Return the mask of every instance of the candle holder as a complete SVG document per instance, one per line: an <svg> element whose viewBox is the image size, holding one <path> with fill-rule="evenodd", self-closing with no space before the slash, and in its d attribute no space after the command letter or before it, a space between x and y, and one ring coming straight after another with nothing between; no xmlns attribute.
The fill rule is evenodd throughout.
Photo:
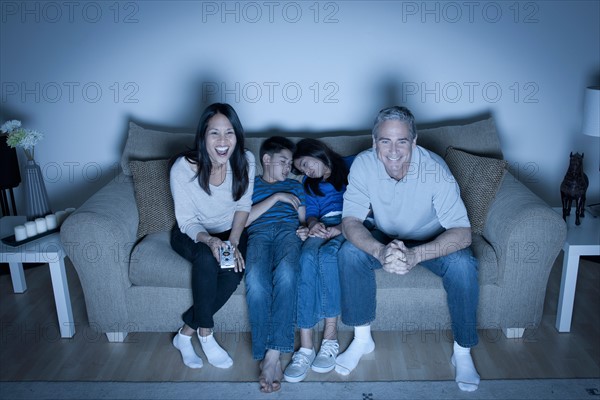
<svg viewBox="0 0 600 400"><path fill-rule="evenodd" d="M26 201L26 215L29 220L33 220L51 213L46 189L40 167L34 160L28 160L25 169L25 177L24 182Z"/></svg>

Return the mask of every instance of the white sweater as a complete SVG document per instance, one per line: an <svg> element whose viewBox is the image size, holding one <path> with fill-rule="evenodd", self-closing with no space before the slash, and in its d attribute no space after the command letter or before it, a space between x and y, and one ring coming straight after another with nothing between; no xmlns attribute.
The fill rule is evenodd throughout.
<svg viewBox="0 0 600 400"><path fill-rule="evenodd" d="M237 201L233 201L232 192L233 176L230 163L227 163L227 173L224 182L218 186L210 185L211 196L207 194L199 185L195 177L195 172L190 164L182 157L177 159L170 171L170 185L174 203L177 223L181 231L195 241L199 232L206 232L210 234L223 232L232 228L233 217L236 211L242 211L249 212L252 205L252 197L255 174L255 157L249 150L244 152L249 165L249 185L243 196Z"/></svg>

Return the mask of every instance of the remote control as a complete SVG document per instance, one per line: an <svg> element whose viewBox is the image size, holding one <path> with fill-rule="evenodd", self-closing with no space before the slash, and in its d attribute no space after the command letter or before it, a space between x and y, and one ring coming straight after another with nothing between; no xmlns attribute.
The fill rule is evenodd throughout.
<svg viewBox="0 0 600 400"><path fill-rule="evenodd" d="M220 251L220 262L221 268L234 268L235 266L235 260L233 247L232 247L230 242L229 241L225 241L226 246L221 248Z"/></svg>

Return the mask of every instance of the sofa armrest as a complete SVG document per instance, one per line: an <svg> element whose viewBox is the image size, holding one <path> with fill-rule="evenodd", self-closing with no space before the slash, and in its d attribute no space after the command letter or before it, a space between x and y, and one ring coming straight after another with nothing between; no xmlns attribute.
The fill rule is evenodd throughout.
<svg viewBox="0 0 600 400"><path fill-rule="evenodd" d="M120 174L93 195L65 221L61 228L61 238L63 245L79 276L85 298L90 326L104 332L128 331L124 321L128 321L125 290L132 285L128 277L131 250L136 240L136 232L138 224L138 214L131 177Z"/></svg>
<svg viewBox="0 0 600 400"><path fill-rule="evenodd" d="M500 327L522 327L523 321L536 321L536 327L541 319L548 278L554 262L564 243L566 236L566 225L559 214L555 212L540 198L528 189L511 174L507 173L489 210L483 235L486 240L494 247L498 261L498 284L501 288L500 294L496 300ZM511 310L521 310L517 318L513 312L509 322L507 318Z"/></svg>

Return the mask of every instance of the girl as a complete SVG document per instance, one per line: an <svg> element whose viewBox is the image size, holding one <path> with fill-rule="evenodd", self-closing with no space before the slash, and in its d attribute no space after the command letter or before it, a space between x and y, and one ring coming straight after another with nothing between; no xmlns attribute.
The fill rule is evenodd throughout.
<svg viewBox="0 0 600 400"><path fill-rule="evenodd" d="M295 170L305 175L303 182L306 193L306 220L309 231L301 252L297 307L297 323L300 328L301 348L292 356L292 361L286 368L284 374L285 379L290 382L300 382L305 378L309 367L314 371L321 373L330 372L335 366L335 360L339 350L337 339L337 318L340 313L340 291L337 260L337 252L344 240L341 230L341 219L343 200L350 165L354 156L343 158L321 141L314 139L304 139L298 142L293 156ZM321 319L325 319L323 338L319 353L315 354L312 337L313 333L312 329Z"/></svg>

